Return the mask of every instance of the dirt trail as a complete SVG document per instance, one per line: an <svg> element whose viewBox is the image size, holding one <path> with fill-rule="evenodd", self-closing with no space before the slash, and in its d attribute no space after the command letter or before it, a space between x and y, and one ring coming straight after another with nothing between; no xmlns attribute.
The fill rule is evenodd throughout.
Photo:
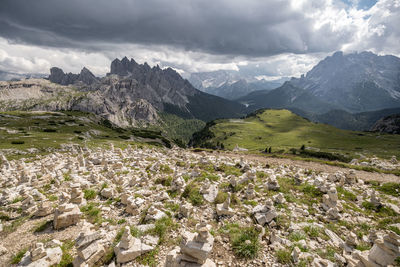
<svg viewBox="0 0 400 267"><path fill-rule="evenodd" d="M261 155L254 155L231 153L227 152L223 152L219 155L224 155L235 158L245 157L248 160L257 161L263 164L268 164L272 165L277 164L283 164L292 165L303 168L307 169L311 169L316 171L320 171L328 173L334 173L338 171L347 172L351 169L314 162L310 162L306 161L290 159L286 158L277 158L265 157ZM387 174L357 170L354 170L358 178L367 181L375 180L381 182L400 182L400 177L393 174Z"/></svg>

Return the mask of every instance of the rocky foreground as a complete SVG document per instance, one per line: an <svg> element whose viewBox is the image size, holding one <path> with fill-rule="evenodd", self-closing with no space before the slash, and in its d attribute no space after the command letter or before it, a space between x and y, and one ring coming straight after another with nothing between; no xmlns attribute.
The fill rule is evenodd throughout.
<svg viewBox="0 0 400 267"><path fill-rule="evenodd" d="M237 159L216 153L208 154L179 149L143 148L116 148L112 145L105 149L93 149L71 146L66 153L54 153L32 159L8 160L3 155L0 160L0 265L37 266L179 266L386 266L400 264L400 215L398 191L394 185L362 181L353 171L326 173L285 165L265 165L256 160Z"/></svg>

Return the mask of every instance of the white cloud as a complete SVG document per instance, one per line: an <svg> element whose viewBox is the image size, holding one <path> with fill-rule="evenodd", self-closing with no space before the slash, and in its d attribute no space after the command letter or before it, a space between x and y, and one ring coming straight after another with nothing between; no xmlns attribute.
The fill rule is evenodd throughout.
<svg viewBox="0 0 400 267"><path fill-rule="evenodd" d="M19 73L40 73L44 74L49 72L50 67L54 66L58 66L69 72L79 72L85 65L96 74L105 74L109 69L109 59L101 53L88 53L80 51L62 49L48 48L29 45L16 44L10 43L3 38L0 38L0 70Z"/></svg>

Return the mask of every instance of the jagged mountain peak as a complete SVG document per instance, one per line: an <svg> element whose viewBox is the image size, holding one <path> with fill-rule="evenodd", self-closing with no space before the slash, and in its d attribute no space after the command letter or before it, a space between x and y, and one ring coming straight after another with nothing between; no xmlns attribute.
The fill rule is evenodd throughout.
<svg viewBox="0 0 400 267"><path fill-rule="evenodd" d="M90 85L94 83L98 82L99 79L88 69L85 67L81 70L80 74L66 73L60 68L56 67L52 67L50 70L50 74L48 78L51 82L63 85L67 85L76 83L81 82L87 85Z"/></svg>
<svg viewBox="0 0 400 267"><path fill-rule="evenodd" d="M81 71L79 75L78 80L86 84L90 85L98 81L98 79L90 70L85 67L84 67Z"/></svg>

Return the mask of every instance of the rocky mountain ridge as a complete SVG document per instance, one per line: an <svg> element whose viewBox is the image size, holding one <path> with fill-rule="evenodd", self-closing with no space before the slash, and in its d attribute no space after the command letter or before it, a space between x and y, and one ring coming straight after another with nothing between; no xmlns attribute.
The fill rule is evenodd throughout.
<svg viewBox="0 0 400 267"><path fill-rule="evenodd" d="M48 77L51 82L56 83L62 85L68 85L73 84L79 82L81 82L88 85L98 82L99 80L92 72L85 67L81 70L80 74L66 73L64 73L62 69L56 67L52 67L50 70L50 76Z"/></svg>
<svg viewBox="0 0 400 267"><path fill-rule="evenodd" d="M111 63L110 73L106 77L100 78L94 76L87 68L83 68L80 74L65 73L59 68L52 68L49 80L30 80L15 82L2 82L0 90L0 99L2 99L2 110L47 110L51 111L62 110L74 110L94 113L101 116L119 126L125 127L156 123L159 118L157 113L164 112L175 114L185 118L193 118L200 119L205 121L221 117L236 117L244 114L244 106L237 103L204 93L194 88L188 81L183 79L177 72L170 68L162 69L157 66L151 68L148 64L138 64L133 59L129 60L125 56L122 60L116 59Z"/></svg>

